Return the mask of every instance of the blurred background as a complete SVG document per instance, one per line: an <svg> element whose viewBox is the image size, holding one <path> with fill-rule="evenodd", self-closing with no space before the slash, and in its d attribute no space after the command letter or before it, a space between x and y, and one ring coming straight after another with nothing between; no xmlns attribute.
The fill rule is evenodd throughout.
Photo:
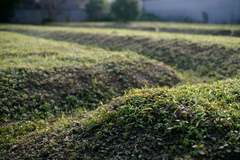
<svg viewBox="0 0 240 160"><path fill-rule="evenodd" d="M111 21L115 20L112 15L111 10L112 3L116 0L0 0L0 22L23 23L40 24L53 21L68 22L95 21ZM121 0L124 1L135 1L139 3L139 7L141 10L141 14L138 18L133 20L158 21L185 22L204 23L227 24L240 24L240 0ZM90 2L93 5L89 7L92 12L94 12L95 17L91 15L88 8L86 7ZM119 6L118 8L124 9Z"/></svg>

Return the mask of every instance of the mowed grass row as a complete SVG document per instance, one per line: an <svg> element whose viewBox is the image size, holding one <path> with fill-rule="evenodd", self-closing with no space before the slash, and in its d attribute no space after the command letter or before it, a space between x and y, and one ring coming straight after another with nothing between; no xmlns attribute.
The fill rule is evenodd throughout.
<svg viewBox="0 0 240 160"><path fill-rule="evenodd" d="M16 157L25 159L39 157L37 158L64 159L190 159L227 159L236 160L240 158L240 116L239 112L240 108L240 82L239 77L235 78L217 82L212 84L185 85L169 88L150 88L133 90L127 94L114 100L110 103L102 106L95 110L74 121L69 121L64 123L53 125L51 129L47 129L35 132L28 136L7 146L1 155L8 160Z"/></svg>
<svg viewBox="0 0 240 160"><path fill-rule="evenodd" d="M55 25L55 26L59 25L63 26L80 27L84 26L96 28L105 27L113 28L117 26L115 25L119 25L120 28L134 27L144 27L148 28L152 27L169 28L188 29L194 29L198 30L202 29L207 30L239 30L239 25L237 24L210 24L192 23L166 22L132 22L134 21L126 23L106 22L71 22L67 23L63 22L54 22L46 24L48 25Z"/></svg>
<svg viewBox="0 0 240 160"><path fill-rule="evenodd" d="M84 45L91 45L115 51L123 51L130 50L138 53L155 60L161 61L177 69L180 72L188 73L194 74L198 77L209 77L215 79L221 79L225 77L234 77L237 73L239 69L240 53L240 39L231 37L213 36L190 35L182 34L175 34L160 32L156 33L144 31L135 31L111 29L107 29L91 28L92 29L80 28L54 27L47 27L12 25L4 25L0 28L33 36L38 36L44 38L72 42Z"/></svg>
<svg viewBox="0 0 240 160"><path fill-rule="evenodd" d="M181 33L194 34L213 35L232 36L239 37L240 35L240 29L239 25L223 25L205 24L197 23L199 24L193 23L184 23L164 22L130 22L126 23L106 22L97 22L99 23L93 22L72 22L68 23L56 22L52 22L54 23L49 23L46 25L55 26L78 27L82 27L103 28L114 28L127 29L140 30L161 31L173 33Z"/></svg>
<svg viewBox="0 0 240 160"><path fill-rule="evenodd" d="M239 109L240 105L240 85L239 76L236 76L239 68L239 39L208 36L159 33L109 29L80 29L76 28L31 26L27 25L0 25L1 30L5 30L0 37L1 88L0 92L1 102L5 107L1 108L1 135L0 158L5 159L20 158L25 159L29 158L84 159L233 159L239 159L240 145L239 139L240 135ZM210 79L218 79L230 77L234 78L212 84L185 85L171 88L151 88L158 86L173 86L182 80L174 70L159 61L166 62L186 74L192 73L202 79L202 76L211 76ZM120 95L132 88L139 88L146 86L142 89L132 91L109 102L112 98ZM108 50L93 47L99 46ZM117 50L125 52L112 52ZM146 57L157 59L152 60ZM132 51L137 51L140 55ZM88 111L95 108L96 110Z"/></svg>
<svg viewBox="0 0 240 160"><path fill-rule="evenodd" d="M57 116L70 113L74 109L85 109L89 110L94 109L101 104L105 103L113 98L121 95L128 90L134 88L141 88L145 86L153 87L162 86L172 86L182 81L181 77L172 69L166 65L139 55L133 52L112 52L97 48L84 46L67 42L61 42L43 39L10 32L0 32L0 90L0 132L1 136L0 141L2 143L9 140L14 137L25 134L45 126L48 118L53 119ZM46 121L40 121L46 119Z"/></svg>

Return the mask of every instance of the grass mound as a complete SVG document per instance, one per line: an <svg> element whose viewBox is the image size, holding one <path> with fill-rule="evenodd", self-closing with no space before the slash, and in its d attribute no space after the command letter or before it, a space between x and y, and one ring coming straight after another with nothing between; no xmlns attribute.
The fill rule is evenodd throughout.
<svg viewBox="0 0 240 160"><path fill-rule="evenodd" d="M57 112L70 110L72 108L77 108L83 106L92 109L97 106L102 102L109 100L114 96L118 96L122 94L127 90L133 88L140 88L147 85L152 87L161 86L171 86L180 82L180 78L175 75L174 71L161 64L155 64L144 60L142 61L123 61L97 65L93 67L72 68L68 67L64 68L56 68L47 70L33 70L29 68L18 68L5 71L1 71L1 76L0 80L1 86L1 90L0 95L1 99L0 103L2 107L0 112L1 122L6 122L12 119L25 120L35 117L43 118L48 115L54 114ZM145 68L137 67L140 65Z"/></svg>
<svg viewBox="0 0 240 160"><path fill-rule="evenodd" d="M98 159L201 159L239 159L240 145L240 116L239 112L240 106L240 82L239 78L216 82L215 84L186 85L170 88L141 89L133 90L127 94L112 101L112 103L103 106L85 115L81 119L67 124L64 128L60 129L56 126L51 130L40 131L35 133L9 145L4 147L3 157L9 159L18 157L25 158L32 158L36 157L43 158Z"/></svg>
<svg viewBox="0 0 240 160"><path fill-rule="evenodd" d="M240 58L239 50L230 49L220 45L214 45L208 46L195 43L191 43L184 41L177 40L169 41L162 40L158 41L148 38L144 38L124 36L113 36L101 34L78 33L55 32L48 35L54 39L59 40L69 41L85 45L93 45L112 50L122 51L126 50L130 50L156 60L161 61L182 71L190 70L194 70L200 76L217 77L215 78L231 77L235 76L240 68L239 64Z"/></svg>
<svg viewBox="0 0 240 160"><path fill-rule="evenodd" d="M193 71L198 77L202 77L206 76L211 78L220 79L227 77L234 77L240 68L238 61L240 61L240 56L239 54L240 50L239 46L240 42L238 38L228 38L208 36L202 36L178 35L161 32L157 33L134 31L121 30L121 34L118 30L111 29L110 31L102 29L93 29L91 33L90 30L82 29L60 28L55 27L49 28L28 26L28 28L21 28L21 26L10 26L9 30L35 36L39 36L45 38L76 43L84 45L91 45L115 51L123 51L130 50L156 60L161 61L175 68L179 71L184 72Z"/></svg>
<svg viewBox="0 0 240 160"><path fill-rule="evenodd" d="M158 31L165 32L176 33L193 34L208 35L212 35L231 36L240 37L240 32L239 25L221 25L194 23L189 23L157 22L148 22L144 21L146 22L132 22L126 23L104 22L80 22L82 23L75 22L68 23L56 22L50 23L47 25L54 26L76 27L98 28L119 28L123 29L140 30ZM153 20L160 21L154 17L150 17L148 18L153 18ZM143 15L147 17L142 17L143 19L148 17L147 16L149 15Z"/></svg>
<svg viewBox="0 0 240 160"><path fill-rule="evenodd" d="M112 52L97 48L78 45L65 42L59 42L26 36L20 34L5 32L1 32L0 45L0 107L0 129L0 143L7 143L13 138L42 128L56 116L69 113L75 109L85 108L89 110L94 109L101 104L107 102L113 98L124 94L124 92L133 88L141 88L145 86L153 87L162 86L172 86L182 81L175 71L166 65L131 52Z"/></svg>
<svg viewBox="0 0 240 160"><path fill-rule="evenodd" d="M175 34L160 32L134 31L115 29L51 27L23 25L8 25L2 24L0 28L0 138L0 159L34 159L38 158L47 159L232 159L239 159L240 145L240 113L240 81L237 73L240 68L239 63L240 42L239 38L230 37ZM233 78L211 84L174 86L183 80L177 72L165 64L170 65L178 71L183 72L188 82L203 82L207 76L209 81L230 77ZM190 27L179 25L179 28ZM234 25L230 29L235 30ZM163 88L153 88L159 86Z"/></svg>

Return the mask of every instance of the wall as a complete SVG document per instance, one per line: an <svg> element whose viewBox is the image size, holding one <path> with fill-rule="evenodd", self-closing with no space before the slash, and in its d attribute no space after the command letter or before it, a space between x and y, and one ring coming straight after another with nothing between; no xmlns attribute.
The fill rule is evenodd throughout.
<svg viewBox="0 0 240 160"><path fill-rule="evenodd" d="M208 20L208 23L217 23L221 24L230 23L240 23L240 0L144 0L143 3L143 9L148 12L153 13L157 15L164 20L169 21L185 21L204 22L204 21ZM207 16L207 20L206 18L204 20L203 12L205 12Z"/></svg>
<svg viewBox="0 0 240 160"><path fill-rule="evenodd" d="M15 14L11 21L11 22L16 23L26 23L39 24L41 23L43 19L48 17L48 13L46 11L37 9L17 9L16 11L15 9Z"/></svg>
<svg viewBox="0 0 240 160"><path fill-rule="evenodd" d="M69 17L71 21L78 22L86 20L88 15L87 14L85 10L80 10L74 9L76 10L72 9L73 10L69 9L71 10L65 10L59 13L56 17L57 21L65 22L69 20L67 20L68 18L66 17Z"/></svg>
<svg viewBox="0 0 240 160"><path fill-rule="evenodd" d="M15 14L11 22L14 23L26 23L37 24L41 24L44 19L48 19L49 17L48 11L47 10L39 9L16 9L15 12ZM87 18L87 14L84 10L74 9L67 9L63 10L57 14L56 19L57 21L61 21L64 22L69 20L79 22L77 21L82 21L86 19Z"/></svg>

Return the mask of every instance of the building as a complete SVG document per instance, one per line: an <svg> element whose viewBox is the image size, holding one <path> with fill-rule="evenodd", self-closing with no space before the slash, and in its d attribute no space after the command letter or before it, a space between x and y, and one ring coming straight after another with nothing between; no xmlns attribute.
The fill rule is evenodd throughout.
<svg viewBox="0 0 240 160"><path fill-rule="evenodd" d="M152 13L158 16L162 19L166 21L189 22L203 22L207 23L226 24L231 24L240 23L240 0L142 0L142 6L144 11Z"/></svg>

